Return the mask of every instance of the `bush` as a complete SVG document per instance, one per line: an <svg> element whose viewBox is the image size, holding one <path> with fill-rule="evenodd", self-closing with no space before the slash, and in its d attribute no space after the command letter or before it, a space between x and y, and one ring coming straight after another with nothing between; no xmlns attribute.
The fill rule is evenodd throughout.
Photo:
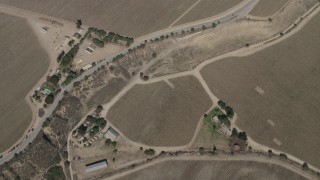
<svg viewBox="0 0 320 180"><path fill-rule="evenodd" d="M153 156L155 153L154 149L148 148L150 149L147 149L143 152L147 155Z"/></svg>
<svg viewBox="0 0 320 180"><path fill-rule="evenodd" d="M76 22L76 26L77 28L81 28L82 22L81 18L80 20L79 18Z"/></svg>
<svg viewBox="0 0 320 180"><path fill-rule="evenodd" d="M50 168L49 168L46 174L47 178L50 180L55 180L64 179L65 177L64 178L63 168L60 166L55 166Z"/></svg>
<svg viewBox="0 0 320 180"><path fill-rule="evenodd" d="M64 53L66 52L62 51L57 58L57 62L59 63L64 55L66 54Z"/></svg>
<svg viewBox="0 0 320 180"><path fill-rule="evenodd" d="M72 40L68 42L68 45L71 47L74 43L76 41Z"/></svg>
<svg viewBox="0 0 320 180"><path fill-rule="evenodd" d="M225 110L226 110L227 115L229 118L233 118L234 114L234 112L232 108L228 106L227 106Z"/></svg>
<svg viewBox="0 0 320 180"><path fill-rule="evenodd" d="M46 97L45 102L47 104L52 104L54 101L54 95L52 93L50 94Z"/></svg>
<svg viewBox="0 0 320 180"><path fill-rule="evenodd" d="M49 78L49 82L54 83L52 84L57 85L58 84L60 79L59 76L55 75L53 75Z"/></svg>
<svg viewBox="0 0 320 180"><path fill-rule="evenodd" d="M303 169L305 170L309 169L309 167L307 163L305 161L302 166Z"/></svg>
<svg viewBox="0 0 320 180"><path fill-rule="evenodd" d="M102 41L96 38L95 38L92 40L93 44L94 44L99 47L102 48L104 47L104 41Z"/></svg>
<svg viewBox="0 0 320 180"><path fill-rule="evenodd" d="M212 23L212 28L216 28L217 24L216 26L216 23Z"/></svg>
<svg viewBox="0 0 320 180"><path fill-rule="evenodd" d="M245 141L249 140L247 138L246 132L241 132L238 134L238 138L243 140Z"/></svg>
<svg viewBox="0 0 320 180"><path fill-rule="evenodd" d="M157 56L155 52L153 54L152 52L152 57L155 58L157 57L155 56Z"/></svg>
<svg viewBox="0 0 320 180"><path fill-rule="evenodd" d="M287 155L282 153L281 152L279 156L281 157L279 158L288 159Z"/></svg>

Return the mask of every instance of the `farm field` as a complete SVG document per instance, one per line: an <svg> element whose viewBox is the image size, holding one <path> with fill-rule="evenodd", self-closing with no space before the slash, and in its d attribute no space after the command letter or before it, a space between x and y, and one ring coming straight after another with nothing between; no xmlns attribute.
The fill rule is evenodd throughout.
<svg viewBox="0 0 320 180"><path fill-rule="evenodd" d="M126 180L137 179L141 180L156 179L177 179L181 180L188 179L243 179L249 180L258 179L266 180L270 179L274 180L289 179L307 179L302 176L287 169L281 166L276 165L268 163L264 163L251 161L223 161L215 160L217 161L204 160L200 161L192 160L170 160L153 165L143 169L124 176L117 179Z"/></svg>
<svg viewBox="0 0 320 180"><path fill-rule="evenodd" d="M98 0L89 1L85 0L72 1L66 0L60 0L56 1L48 0L28 0L24 1L18 0L0 0L0 2L8 5L48 15L69 20L74 22L78 19L82 19L82 21L85 25L98 27L109 31L113 31L124 35L136 37L158 30L168 27L172 23L190 7L197 1L195 0L166 0L162 1L156 0L141 0L137 1L117 0L106 0L102 1Z"/></svg>
<svg viewBox="0 0 320 180"><path fill-rule="evenodd" d="M224 12L225 11L235 6L243 1L244 0L202 0L186 14L178 21L174 24L177 25L178 25L194 21L199 20L205 18L211 17Z"/></svg>
<svg viewBox="0 0 320 180"><path fill-rule="evenodd" d="M27 128L32 120L32 115L31 110L26 101L25 98L27 94L42 76L46 71L49 65L49 58L40 45L30 26L28 24L26 20L0 13L0 41L1 39L0 48L2 53L0 58L1 68L0 75L2 78L0 86L1 97L0 110L1 117L0 118L0 152L4 151L19 139Z"/></svg>
<svg viewBox="0 0 320 180"><path fill-rule="evenodd" d="M136 85L121 98L109 111L106 118L113 123L123 134L131 140L153 146L179 146L187 144L192 138L197 125L200 119L203 115L210 107L212 103L209 97L197 79L192 75L168 80L171 85L163 81L145 85Z"/></svg>
<svg viewBox="0 0 320 180"><path fill-rule="evenodd" d="M256 16L260 16L265 17L272 16L286 4L289 0L279 0L275 1L265 0L260 0L259 2L252 10L249 14Z"/></svg>
<svg viewBox="0 0 320 180"><path fill-rule="evenodd" d="M88 107L92 107L103 104L108 103L122 88L126 85L126 81L124 79L120 78L114 78L110 80L110 82L98 91L94 93L94 94L89 100L87 103Z"/></svg>
<svg viewBox="0 0 320 180"><path fill-rule="evenodd" d="M276 149L286 152L314 165L320 168L320 161L318 161L318 153L320 149L320 144L318 140L320 133L319 129L320 125L319 117L320 99L319 93L320 87L320 54L319 50L320 46L320 39L318 35L320 24L320 14L318 13L302 30L285 40L264 50L250 56L229 58L220 60L209 65L202 69L201 73L212 91L217 97L223 100L232 107L238 114L237 125L256 141Z"/></svg>

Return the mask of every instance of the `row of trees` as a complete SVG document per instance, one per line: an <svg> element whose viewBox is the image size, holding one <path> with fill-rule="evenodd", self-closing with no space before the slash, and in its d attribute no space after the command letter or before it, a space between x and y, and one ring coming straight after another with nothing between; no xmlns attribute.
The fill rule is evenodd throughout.
<svg viewBox="0 0 320 180"><path fill-rule="evenodd" d="M225 110L227 115L229 118L233 118L234 114L234 112L232 108L226 105L226 103L221 100L218 101L218 105L219 105L221 109Z"/></svg>
<svg viewBox="0 0 320 180"><path fill-rule="evenodd" d="M232 131L231 137L237 137L242 140L247 141L248 140L247 135L245 131L241 132L237 132L239 131L235 128L233 128Z"/></svg>

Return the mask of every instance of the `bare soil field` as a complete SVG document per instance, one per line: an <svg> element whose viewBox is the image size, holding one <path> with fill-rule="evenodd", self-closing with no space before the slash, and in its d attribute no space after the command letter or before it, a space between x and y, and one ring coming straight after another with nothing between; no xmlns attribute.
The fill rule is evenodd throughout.
<svg viewBox="0 0 320 180"><path fill-rule="evenodd" d="M235 6L243 1L244 0L202 0L186 14L177 22L176 21L175 25L178 25L194 21L210 17L214 16L223 12Z"/></svg>
<svg viewBox="0 0 320 180"><path fill-rule="evenodd" d="M114 78L110 80L107 85L106 85L101 89L94 93L93 96L92 95L87 103L88 107L93 107L99 105L104 104L110 101L123 87L127 84L125 80L121 78Z"/></svg>
<svg viewBox="0 0 320 180"><path fill-rule="evenodd" d="M249 14L256 16L261 16L263 17L272 16L286 4L289 0L279 0L275 1L265 0L260 0L259 2L253 9Z"/></svg>
<svg viewBox="0 0 320 180"><path fill-rule="evenodd" d="M281 42L255 54L245 57L238 57L223 59L207 66L201 71L201 73L212 91L218 98L222 99L234 109L238 114L238 119L237 124L241 129L245 130L252 139L260 143L268 146L288 153L310 163L315 166L320 167L320 163L318 155L320 150L320 144L318 140L320 123L319 119L320 97L318 93L320 89L320 61L319 57L320 39L318 35L320 24L320 14L317 14L305 27L296 34Z"/></svg>
<svg viewBox="0 0 320 180"><path fill-rule="evenodd" d="M289 3L284 10L276 15L271 22L267 20L242 19L222 26L217 26L217 29L212 29L185 37L181 39L177 39L175 46L161 59L148 69L148 73L151 77L155 77L178 72L192 70L199 64L204 61L222 54L245 47L246 44L253 44L267 39L275 35L277 35L292 24L312 7L318 1L312 0L302 0L301 3L298 1L293 1Z"/></svg>
<svg viewBox="0 0 320 180"><path fill-rule="evenodd" d="M124 135L134 141L146 144L152 146L179 146L187 144L191 139L193 135L200 118L210 107L212 102L198 80L192 76L187 76L179 78L171 79L168 81L175 87L171 87L168 83L163 81L145 85L136 85L113 106L109 111L106 118L113 123Z"/></svg>
<svg viewBox="0 0 320 180"><path fill-rule="evenodd" d="M91 1L83 0L74 1L64 0L55 1L49 0L28 0L24 1L16 0L0 0L0 2L8 5L48 15L76 22L77 19L82 19L83 23L87 25L96 27L126 35L136 37L158 30L168 27L173 22L191 6L197 0L166 0L162 1L156 0L140 0L136 1L118 0L103 0L105 1L95 0Z"/></svg>
<svg viewBox="0 0 320 180"><path fill-rule="evenodd" d="M37 38L28 23L24 19L18 18L0 13L0 41L1 39L0 48L2 52L1 57L1 66L2 70L0 72L2 79L0 86L1 93L0 112L1 115L0 120L0 152L4 151L17 141L28 127L33 118L32 115L31 110L26 101L25 98L31 89L43 75L49 66L49 58L45 51L41 48Z"/></svg>
<svg viewBox="0 0 320 180"><path fill-rule="evenodd" d="M265 180L298 179L307 179L302 176L287 169L280 166L268 163L264 163L251 161L215 161L205 160L201 161L187 160L172 160L163 162L150 166L146 168L132 173L118 179L124 180L128 180L137 179L141 180L154 179L165 179L170 180L177 179L181 180L188 179L233 179L237 180L244 179L249 180L260 179Z"/></svg>

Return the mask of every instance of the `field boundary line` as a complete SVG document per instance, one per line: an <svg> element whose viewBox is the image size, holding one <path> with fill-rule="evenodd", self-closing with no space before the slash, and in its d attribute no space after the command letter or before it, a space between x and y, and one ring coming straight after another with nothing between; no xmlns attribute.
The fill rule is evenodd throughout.
<svg viewBox="0 0 320 180"><path fill-rule="evenodd" d="M202 1L200 0L197 1L190 7L181 15L172 23L168 26L170 28L171 27L181 19L190 11L198 4Z"/></svg>

